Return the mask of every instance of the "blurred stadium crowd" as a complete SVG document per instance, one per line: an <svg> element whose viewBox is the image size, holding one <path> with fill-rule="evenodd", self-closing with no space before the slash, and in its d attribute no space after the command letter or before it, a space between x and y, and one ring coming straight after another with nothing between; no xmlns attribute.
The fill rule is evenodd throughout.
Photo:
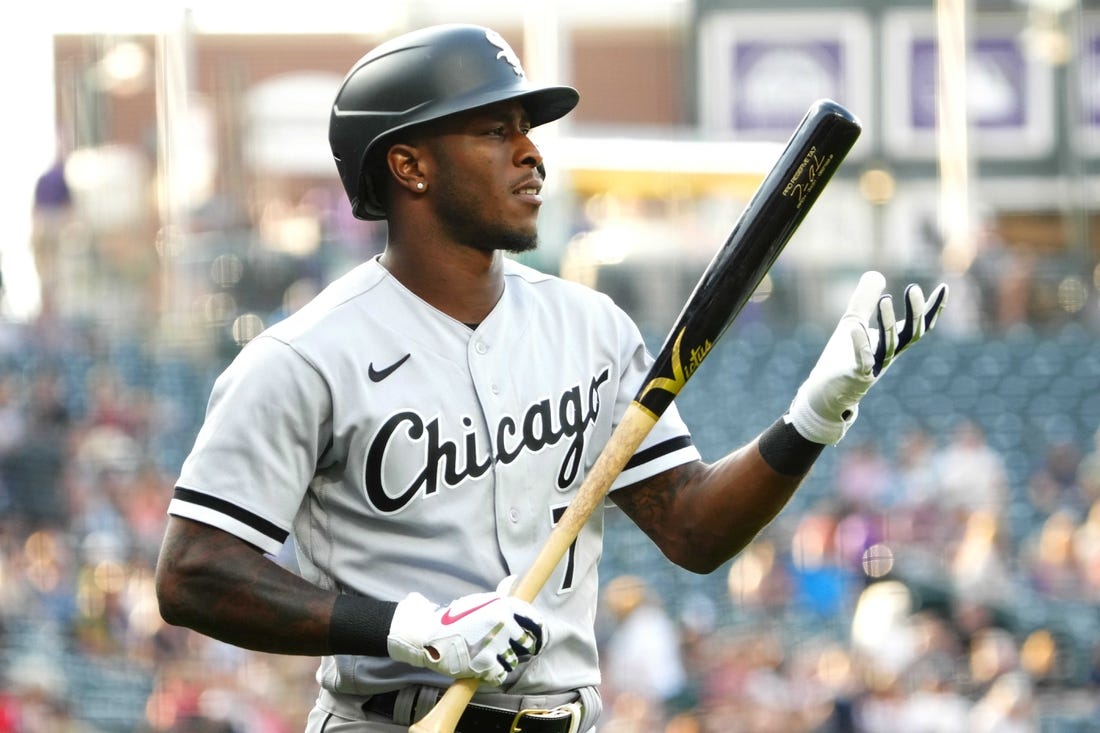
<svg viewBox="0 0 1100 733"><path fill-rule="evenodd" d="M827 450L781 517L722 572L699 577L673 567L622 515L608 511L599 630L606 676L604 733L1077 733L1100 730L1100 341L1082 297L1075 318L1037 322L1031 294L1044 262L1023 270L1006 251L985 251L970 272L996 328L976 327L964 284L952 282L953 299L934 335L893 366L885 384L865 399L857 425L837 448ZM156 325L156 250L112 249L67 218L70 200L58 167L44 174L36 193L36 256L43 287L43 310L32 322L0 322L0 733L287 733L300 730L315 693L315 659L249 653L161 622L151 579L173 481L198 428L213 379L257 325L277 319L332 274L378 250L377 230L349 229L346 212L317 223L322 248L300 261L254 246L278 207L267 206L256 232L211 210L200 213L182 277L202 278L209 292L195 288L208 331L179 336L215 344L205 349L170 348ZM768 312L792 307L775 299L748 307L677 401L705 459L749 440L782 413L828 337L823 327ZM774 271L776 294L797 292L799 275ZM306 197L301 209L347 212L345 207ZM931 286L939 274L917 273L912 279ZM1075 260L1058 266L1080 276ZM292 210L283 223L307 219ZM1046 283L1069 282L1057 271Z"/></svg>
<svg viewBox="0 0 1100 733"><path fill-rule="evenodd" d="M605 564L620 572L605 588L605 657L611 714L604 731L643 731L654 714L642 700L663 711L670 731L861 731L889 733L1100 730L1100 439L1096 393L1100 372L1100 350L1087 332L1072 326L1041 338L1027 330L986 338L945 337L896 365L891 389L869 397L853 432L818 463L792 504L719 578L693 578L652 570L661 564L627 525L613 523ZM785 400L824 334L779 337L765 327L750 327L730 340L702 393L685 391L678 400L699 441L737 415L758 426ZM661 639L662 614L675 630L684 676L651 683L624 670L641 669L638 656L623 668L616 656L630 647L617 637ZM642 632L619 610L635 604L649 609L650 632ZM766 385L751 394L754 402L773 394L777 403L741 407L751 384Z"/></svg>
<svg viewBox="0 0 1100 733"><path fill-rule="evenodd" d="M793 503L725 572L698 577L673 568L623 516L609 512L603 576L606 592L598 621L606 676L603 733L868 732L1076 733L1100 729L1100 345L1087 329L1070 324L1046 334L1021 328L992 338L939 334L896 365L889 388L869 397L856 428L818 463ZM191 441L220 361L173 357L98 324L42 315L37 323L4 325L0 343L0 733L147 733L158 732L281 733L299 730L314 693L314 659L248 653L162 623L153 598L152 571L176 468ZM780 412L816 356L826 334L811 328L787 331L750 319L732 330L679 401L705 457L755 434Z"/></svg>
<svg viewBox="0 0 1100 733"><path fill-rule="evenodd" d="M791 503L751 546L717 573L700 577L674 567L625 516L608 509L599 616L605 711L598 733L1100 733L1100 323L1093 201L1075 176L1088 169L1068 139L1051 155L1049 179L1033 179L1031 158L1016 160L1029 178L1008 198L1051 210L1047 227L1017 216L1029 246L982 232L968 270L951 276L952 300L934 334L902 358L863 403L858 422L839 446L826 450ZM154 95L101 89L98 40L94 55L72 38L59 98L79 141L85 188L70 188L65 145L34 188L33 255L42 309L32 321L0 321L0 733L298 733L316 694L316 659L250 653L162 623L153 594L153 571L174 480L197 432L213 380L241 344L382 245L382 224L354 221L325 154L325 185L272 180L266 171L246 185L237 109L230 104L213 115L234 132L219 141L219 175L231 183L173 221L174 200L151 209L155 126ZM830 251L792 268L782 259L772 271L770 301L751 303L676 401L705 460L750 440L782 413L817 357L835 320L820 303L864 264L827 262ZM591 211L634 212L628 236L653 227L664 259L604 268L597 283L630 312L659 312L659 324L640 322L655 350L681 297L669 283L693 286L698 272L663 231L704 242L708 216L727 222L728 197L702 203L696 220L684 201L628 203L611 198L556 214L563 238L592 229ZM903 259L914 273L881 262L891 284L939 282L944 242L930 222ZM246 64L214 55L224 82L214 99L236 96ZM184 138L174 177L209 162ZM621 66L600 42L596 60L621 88ZM297 130L299 111L280 99L274 120ZM1045 239L1055 227L1082 241L1063 250ZM106 132L127 130L125 113L138 133L121 146ZM252 71L278 68L281 58L252 63ZM1033 201L1035 180L1048 180L1050 191ZM873 16L885 15L891 3L869 3ZM629 57L661 64L662 51ZM659 109L676 107L648 91ZM289 549L275 560L294 566Z"/></svg>

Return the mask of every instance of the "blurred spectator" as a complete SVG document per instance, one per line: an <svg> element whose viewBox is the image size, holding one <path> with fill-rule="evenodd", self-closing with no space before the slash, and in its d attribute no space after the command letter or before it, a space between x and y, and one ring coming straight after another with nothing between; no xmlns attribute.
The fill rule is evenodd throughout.
<svg viewBox="0 0 1100 733"><path fill-rule="evenodd" d="M995 605L1011 601L1012 583L1010 576L1002 527L996 515L987 511L975 511L966 518L963 536L951 552L950 561L950 571L954 594L984 605Z"/></svg>
<svg viewBox="0 0 1100 733"><path fill-rule="evenodd" d="M961 273L948 271L944 273L943 279L950 289L951 297L951 308L937 327L943 329L954 337L972 337L981 333L983 324L983 307L982 287L971 271Z"/></svg>
<svg viewBox="0 0 1100 733"><path fill-rule="evenodd" d="M768 617L781 613L791 605L794 582L774 543L770 539L758 538L732 560L727 578L727 590L730 598L741 607L755 614L761 614ZM791 548L796 553L798 548Z"/></svg>
<svg viewBox="0 0 1100 733"><path fill-rule="evenodd" d="M600 727L601 733L650 733L654 731L660 731L663 724L664 713L653 701L631 693L614 694L605 700Z"/></svg>
<svg viewBox="0 0 1100 733"><path fill-rule="evenodd" d="M42 299L52 307L54 298L58 291L58 268L62 254L64 230L73 223L72 194L65 177L65 160L63 152L38 179L35 186L32 213L32 246Z"/></svg>
<svg viewBox="0 0 1100 733"><path fill-rule="evenodd" d="M980 248L980 256L975 259L971 270L982 285L984 296L983 311L991 316L985 325L987 330L1004 331L1017 326L1027 326L1032 309L1032 285L1037 258L1025 248L1013 246L1006 242L994 225L990 217L978 231L977 243Z"/></svg>
<svg viewBox="0 0 1100 733"><path fill-rule="evenodd" d="M1068 439L1063 439L1048 444L1043 454L1043 461L1037 469L1028 479L1028 499L1039 514L1046 515L1063 510L1078 518L1082 516L1087 507L1085 494L1078 482L1081 456L1076 443Z"/></svg>
<svg viewBox="0 0 1100 733"><path fill-rule="evenodd" d="M0 733L20 733L21 702L14 689L14 684L4 671L0 669Z"/></svg>
<svg viewBox="0 0 1100 733"><path fill-rule="evenodd" d="M848 609L854 586L852 572L842 561L837 547L838 519L833 513L826 511L816 511L807 514L799 521L792 540L790 576L792 587L791 601L799 608L814 616L817 620L832 619Z"/></svg>
<svg viewBox="0 0 1100 733"><path fill-rule="evenodd" d="M1077 479L1082 496L1082 501L1087 505L1091 505L1100 499L1100 428L1092 434L1092 442L1090 448L1081 459L1077 467L1078 474Z"/></svg>
<svg viewBox="0 0 1100 733"><path fill-rule="evenodd" d="M876 691L892 701L896 693L896 681L920 653L919 643L920 639L910 617L913 610L913 593L902 583L895 580L886 580L870 584L860 593L851 622L851 639L854 654L871 681L882 687Z"/></svg>
<svg viewBox="0 0 1100 733"><path fill-rule="evenodd" d="M26 429L26 409L19 399L21 392L18 376L12 373L0 375L0 454L6 454L23 441Z"/></svg>
<svg viewBox="0 0 1100 733"><path fill-rule="evenodd" d="M1074 542L1077 525L1068 511L1056 511L1043 522L1036 536L1027 537L1021 551L1022 565L1028 569L1030 585L1045 595L1061 598L1078 598L1082 589L1081 577Z"/></svg>
<svg viewBox="0 0 1100 733"><path fill-rule="evenodd" d="M955 512L955 527L961 529L968 515L976 511L985 512L997 518L1003 518L1009 497L1008 473L1004 458L987 443L984 429L971 419L963 418L956 425L948 441L939 450L936 457L938 474L940 478L940 502Z"/></svg>
<svg viewBox="0 0 1100 733"><path fill-rule="evenodd" d="M63 471L71 421L59 380L51 370L44 370L36 373L31 379L30 387L19 406L23 413L19 435L12 434L13 442L0 452L0 484L6 487L13 498L12 512L33 527L47 526L62 527L71 513L63 488Z"/></svg>
<svg viewBox="0 0 1100 733"><path fill-rule="evenodd" d="M613 627L604 645L603 658L604 684L612 699L621 695L629 696L631 707L643 706L662 721L693 705L687 685L680 630L646 582L635 576L620 576L610 581L604 591L604 602L613 620Z"/></svg>
<svg viewBox="0 0 1100 733"><path fill-rule="evenodd" d="M906 672L907 699L899 714L897 733L966 733L972 701L964 693L962 664L965 656L961 641L948 619L939 613L919 612L911 616L911 625L915 632L917 656Z"/></svg>
<svg viewBox="0 0 1100 733"><path fill-rule="evenodd" d="M883 453L879 443L870 439L864 439L849 446L839 455L835 480L837 496L849 507L862 510L875 509L893 504L892 488L897 482L892 463Z"/></svg>
<svg viewBox="0 0 1100 733"><path fill-rule="evenodd" d="M129 531L131 547L138 557L148 562L151 568L155 560L166 524L166 498L163 488L171 482L156 465L145 462L133 474L128 476L121 504L121 511Z"/></svg>
<svg viewBox="0 0 1100 733"><path fill-rule="evenodd" d="M70 699L71 691L57 662L39 654L22 659L17 670L10 674L7 687L9 691L6 702L0 702L0 733L89 733L105 733L101 729L74 716L74 701Z"/></svg>
<svg viewBox="0 0 1100 733"><path fill-rule="evenodd" d="M1018 671L1020 658L1017 642L1007 630L999 626L989 625L977 631L971 638L969 648L968 670L971 680L978 689L989 690L1002 676Z"/></svg>
<svg viewBox="0 0 1100 733"><path fill-rule="evenodd" d="M1100 498L1093 503L1085 520L1075 531L1073 537L1073 548L1080 575L1082 600L1091 603L1100 603Z"/></svg>
<svg viewBox="0 0 1100 733"><path fill-rule="evenodd" d="M1033 685L1024 673L1016 671L1003 673L997 677L984 696L975 704L970 717L970 733L1036 733L1040 729L1036 711Z"/></svg>
<svg viewBox="0 0 1100 733"><path fill-rule="evenodd" d="M946 526L941 517L943 509L940 500L942 482L935 438L929 430L918 426L910 429L902 435L895 451L896 477L892 494L891 511L887 512L889 535L893 540L922 547L942 547L947 538L944 531Z"/></svg>
<svg viewBox="0 0 1100 733"><path fill-rule="evenodd" d="M887 728L892 733L969 733L969 720L972 704L958 689L955 678L956 670L954 659L933 655L920 660L907 674L910 689L898 711L894 727Z"/></svg>
<svg viewBox="0 0 1100 733"><path fill-rule="evenodd" d="M86 422L88 429L112 429L132 438L139 438L146 432L148 425L148 400L144 392L133 385L127 384L120 374L109 364L99 364L90 371L87 379L88 411Z"/></svg>

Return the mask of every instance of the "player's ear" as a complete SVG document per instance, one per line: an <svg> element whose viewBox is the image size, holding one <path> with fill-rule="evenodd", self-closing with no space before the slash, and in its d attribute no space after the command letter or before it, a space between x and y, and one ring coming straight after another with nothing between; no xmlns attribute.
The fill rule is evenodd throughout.
<svg viewBox="0 0 1100 733"><path fill-rule="evenodd" d="M425 168L422 148L413 144L405 143L397 143L390 147L386 156L386 164L392 179L400 186L414 192L424 192L426 185Z"/></svg>

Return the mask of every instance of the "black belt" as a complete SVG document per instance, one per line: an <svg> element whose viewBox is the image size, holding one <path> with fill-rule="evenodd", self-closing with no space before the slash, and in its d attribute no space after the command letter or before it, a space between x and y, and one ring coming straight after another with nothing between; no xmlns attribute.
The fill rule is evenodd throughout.
<svg viewBox="0 0 1100 733"><path fill-rule="evenodd" d="M567 714L554 718L517 713L516 711L470 703L466 707L456 726L455 733L569 733L573 716ZM362 706L364 711L383 716L393 720L396 701L399 690L372 695Z"/></svg>

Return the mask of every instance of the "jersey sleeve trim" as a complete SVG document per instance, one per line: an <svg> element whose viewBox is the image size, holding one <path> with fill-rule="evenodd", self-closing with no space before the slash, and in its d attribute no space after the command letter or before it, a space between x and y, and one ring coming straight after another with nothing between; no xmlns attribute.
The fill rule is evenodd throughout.
<svg viewBox="0 0 1100 733"><path fill-rule="evenodd" d="M690 436L681 436L679 437L670 439L658 444L637 452L629 459L624 468L624 471L634 468L661 457L662 456L693 445Z"/></svg>
<svg viewBox="0 0 1100 733"><path fill-rule="evenodd" d="M611 487L611 491L651 477L666 470L702 458L689 436L677 436L637 452L628 462Z"/></svg>
<svg viewBox="0 0 1100 733"><path fill-rule="evenodd" d="M226 500L186 488L176 487L168 509L169 514L195 520L222 529L259 548L265 553L274 554L278 552L289 536L289 531L282 529L273 523Z"/></svg>

